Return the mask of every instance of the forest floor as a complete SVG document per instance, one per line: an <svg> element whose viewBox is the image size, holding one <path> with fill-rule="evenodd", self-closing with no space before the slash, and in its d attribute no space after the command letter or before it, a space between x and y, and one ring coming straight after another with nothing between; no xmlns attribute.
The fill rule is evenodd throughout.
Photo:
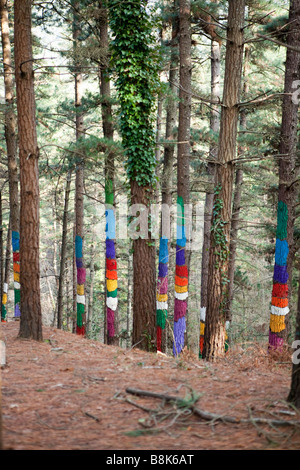
<svg viewBox="0 0 300 470"><path fill-rule="evenodd" d="M1 323L2 339L6 345L7 366L1 371L2 381L3 450L129 450L133 451L150 450L169 450L178 452L192 450L300 450L300 413L289 406L286 401L290 386L291 366L267 355L264 351L252 345L244 351L239 348L230 352L225 358L214 363L208 363L185 351L179 359L133 349L126 350L79 337L70 333L48 327L43 328L43 342L37 342L18 338L19 324L15 322ZM138 396L127 392L131 388L184 398L197 408L209 413L237 418L235 423L214 419L203 419L187 407L177 406L159 398ZM294 421L289 424L277 426L255 422L258 417L282 422ZM248 422L237 422L243 418Z"/></svg>

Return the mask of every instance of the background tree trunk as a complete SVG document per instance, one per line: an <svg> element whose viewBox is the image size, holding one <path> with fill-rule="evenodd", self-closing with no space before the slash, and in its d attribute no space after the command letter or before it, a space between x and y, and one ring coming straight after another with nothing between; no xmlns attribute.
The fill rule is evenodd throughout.
<svg viewBox="0 0 300 470"><path fill-rule="evenodd" d="M66 261L67 243L68 219L69 199L71 187L71 171L69 171L67 175L66 184L65 194L64 209L63 217L62 234L61 248L60 259L60 267L59 280L57 300L57 328L61 329L63 320L63 292L66 267L65 266Z"/></svg>
<svg viewBox="0 0 300 470"><path fill-rule="evenodd" d="M216 186L214 200L214 213L212 221L209 266L209 278L210 288L208 292L208 302L206 316L203 356L206 360L213 360L218 356L224 356L225 336L225 326L226 312L228 308L228 274L230 231L233 178L233 160L236 154L237 132L242 71L243 53L243 34L245 7L245 0L230 0L229 3L225 65L225 72L223 98L221 117L217 168L216 173Z"/></svg>
<svg viewBox="0 0 300 470"><path fill-rule="evenodd" d="M206 316L208 290L209 268L209 260L211 223L213 210L215 179L216 165L214 161L217 159L218 147L217 142L211 146L209 152L208 173L210 179L206 193L205 201L204 214L203 241L201 268L201 283L200 328L200 342L199 347L200 353L200 357L202 356L204 339L205 320ZM221 42L217 41L212 37L211 48L211 101L216 102L220 101L220 66ZM210 128L216 135L219 131L220 123L220 115L219 106L212 104L211 107Z"/></svg>
<svg viewBox="0 0 300 470"><path fill-rule="evenodd" d="M21 196L20 219L20 240L13 231L14 252L20 247L21 268L20 273L14 273L14 281L21 283L21 304L20 337L42 340L42 323L40 293L39 239L39 174L38 163L39 151L37 142L34 87L31 27L31 0L15 0L14 5L14 31L16 88L17 92L18 127L20 162L20 184Z"/></svg>

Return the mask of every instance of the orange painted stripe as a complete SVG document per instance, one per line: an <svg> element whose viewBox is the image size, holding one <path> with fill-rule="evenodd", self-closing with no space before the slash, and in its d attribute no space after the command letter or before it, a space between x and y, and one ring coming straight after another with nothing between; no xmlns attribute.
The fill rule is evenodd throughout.
<svg viewBox="0 0 300 470"><path fill-rule="evenodd" d="M117 271L115 270L106 270L106 278L109 279L117 279Z"/></svg>
<svg viewBox="0 0 300 470"><path fill-rule="evenodd" d="M288 306L288 298L283 299L275 297L272 297L272 305L278 307L283 308Z"/></svg>
<svg viewBox="0 0 300 470"><path fill-rule="evenodd" d="M187 278L183 278L176 275L175 276L175 284L179 286L184 286L188 285L188 280Z"/></svg>
<svg viewBox="0 0 300 470"><path fill-rule="evenodd" d="M20 271L20 264L18 263L13 263L13 271L19 273Z"/></svg>

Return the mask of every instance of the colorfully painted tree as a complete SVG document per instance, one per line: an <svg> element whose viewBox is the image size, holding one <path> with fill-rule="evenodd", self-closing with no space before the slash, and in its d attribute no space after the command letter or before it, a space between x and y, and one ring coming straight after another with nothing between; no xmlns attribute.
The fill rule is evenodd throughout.
<svg viewBox="0 0 300 470"><path fill-rule="evenodd" d="M5 99L6 103L5 110L5 136L7 152L9 187L10 217L11 232L12 234L13 264L14 287L15 299L14 316L17 320L20 316L20 257L19 242L20 236L19 191L18 187L19 183L17 161L16 157L17 149L17 119L14 110L14 83L12 71L12 60L10 36L9 25L9 16L7 0L0 0L1 29L4 77ZM6 319L6 307L8 291L8 285L6 281L3 286L2 311L2 320Z"/></svg>
<svg viewBox="0 0 300 470"><path fill-rule="evenodd" d="M113 34L112 47L112 62L117 75L116 84L121 111L120 116L120 129L126 161L127 176L130 183L131 199L131 207L139 207L147 216L147 233L133 233L133 329L132 342L143 349L153 349L156 333L156 325L155 312L156 308L155 244L151 237L151 229L148 218L150 206L154 194L156 161L155 156L154 109L157 85L157 75L155 40L152 33L152 26L150 14L147 10L147 2L143 0L126 2L113 1L109 2L110 25Z"/></svg>
<svg viewBox="0 0 300 470"><path fill-rule="evenodd" d="M297 178L296 161L298 111L299 107L298 100L292 99L295 81L299 78L300 53L288 46L300 48L300 0L291 0L290 4L289 21L287 40L287 51L285 69L285 80L282 110L282 120L279 149L279 154L283 156L279 161L279 179L275 257L270 319L269 340L269 348L280 350L287 338L287 328L286 321L289 311L289 297L292 274L292 262L294 255L294 224L295 214L294 209L297 191L295 182Z"/></svg>
<svg viewBox="0 0 300 470"><path fill-rule="evenodd" d="M84 192L84 163L82 155L79 155L75 171L75 255L77 279L76 306L77 314L76 319L76 334L85 336L86 330L85 293L86 273L86 269L84 265L83 252L84 228L84 200L83 196ZM73 37L74 49L75 107L76 142L84 137L84 126L83 113L81 108L82 104L83 86L83 78L80 66L78 42L80 38L81 31L79 15L80 9L80 2L76 0L72 1L73 15Z"/></svg>
<svg viewBox="0 0 300 470"><path fill-rule="evenodd" d="M168 314L169 257L170 233L169 213L172 203L172 193L173 167L175 152L174 142L176 138L177 108L177 102L176 98L177 93L178 67L178 47L179 19L177 10L178 6L178 0L174 0L170 14L172 15L172 30L170 44L171 51L170 55L169 76L169 85L170 95L166 108L166 126L165 137L166 143L164 148L163 167L161 177L161 185L162 205L161 228L157 284L157 309L156 313L157 333L157 351L163 351L166 347L163 333L166 327ZM164 220L165 209L167 212L167 216Z"/></svg>
<svg viewBox="0 0 300 470"><path fill-rule="evenodd" d="M106 285L106 317L105 321L106 329L104 336L105 342L116 345L119 343L118 336L118 292L117 288L118 284L117 261L116 256L116 231L115 210L114 206L115 200L115 169L114 152L107 148L105 155L105 166L104 171L105 175L105 202L106 208L105 212L106 224L106 265L105 269ZM108 12L106 2L99 1L99 17L98 21L100 46L103 51L99 70L102 122L103 135L109 147L113 140L114 128L112 113L111 94L110 78L108 69L109 61Z"/></svg>

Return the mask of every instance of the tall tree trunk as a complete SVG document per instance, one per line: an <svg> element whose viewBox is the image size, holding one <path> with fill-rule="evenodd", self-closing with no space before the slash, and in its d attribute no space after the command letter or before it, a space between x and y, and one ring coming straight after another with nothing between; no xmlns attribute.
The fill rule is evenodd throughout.
<svg viewBox="0 0 300 470"><path fill-rule="evenodd" d="M212 220L209 265L209 276L210 288L208 292L208 299L204 340L203 357L207 360L214 360L217 356L224 356L225 336L225 328L226 312L228 308L228 274L230 231L233 178L233 160L236 154L237 133L242 72L243 50L243 41L245 4L245 0L229 0L227 35L227 42L225 62L225 72L223 98L221 117L218 156L218 163L216 171L216 184L214 200L214 211Z"/></svg>
<svg viewBox="0 0 300 470"><path fill-rule="evenodd" d="M16 155L17 149L17 142L16 129L17 121L14 110L14 83L12 71L12 66L11 47L9 31L9 15L8 11L7 0L0 0L1 31L2 41L2 48L4 71L4 76L5 98L6 103L5 110L5 136L7 151L8 169L10 214L12 235L13 255L13 265L14 277L18 277L20 273L20 254L17 248L19 241L20 219L18 178L18 172ZM19 319L20 315L20 282L15 280L14 282L15 298L15 304L14 315L15 319Z"/></svg>
<svg viewBox="0 0 300 470"><path fill-rule="evenodd" d="M85 336L86 319L85 302L85 297L86 269L84 265L83 249L84 233L84 165L83 157L80 155L79 160L76 165L75 182L75 251L77 279L77 315L76 334ZM73 0L73 32L75 72L75 110L76 140L78 141L84 137L84 126L83 113L81 109L83 92L83 82L78 55L78 45L81 29L78 14L80 7L80 1Z"/></svg>
<svg viewBox="0 0 300 470"><path fill-rule="evenodd" d="M14 251L20 250L21 266L20 273L14 273L14 282L20 282L21 288L21 302L20 337L42 340L42 320L40 296L39 236L39 176L38 161L39 153L36 129L36 112L34 88L31 23L31 0L14 0L14 23L15 67L17 98L18 124L19 149L20 161L20 240L13 231L13 245Z"/></svg>
<svg viewBox="0 0 300 470"><path fill-rule="evenodd" d="M200 357L202 357L204 338L205 322L207 305L209 270L209 260L210 240L211 224L213 209L214 193L216 166L214 160L217 160L218 147L215 143L211 145L209 153L208 174L210 179L206 193L205 201L204 214L203 241L201 268L201 296L200 319L200 342L199 347L200 353ZM220 99L220 64L221 42L216 40L214 35L211 42L211 101L217 103ZM220 117L219 106L211 104L210 128L216 135L219 131L220 123Z"/></svg>
<svg viewBox="0 0 300 470"><path fill-rule="evenodd" d="M275 259L271 305L269 336L269 348L280 350L287 339L288 327L289 300L292 282L292 265L295 251L294 244L294 223L295 217L294 208L297 192L295 183L297 178L296 171L297 128L299 104L290 98L293 91L293 82L299 77L300 54L294 50L288 48L286 57L284 93L282 107L282 120L279 150L279 154L284 155L279 161L279 181ZM289 15L289 32L287 36L287 44L293 46L300 46L300 0L291 0Z"/></svg>
<svg viewBox="0 0 300 470"><path fill-rule="evenodd" d="M68 217L69 199L71 187L71 171L69 171L67 175L65 193L64 210L63 214L62 235L61 247L60 260L60 264L59 281L58 288L57 311L57 328L62 329L63 311L63 291L65 275L65 269L67 246Z"/></svg>
<svg viewBox="0 0 300 470"><path fill-rule="evenodd" d="M157 283L156 301L157 307L156 314L157 332L157 351L166 351L166 335L163 335L166 325L166 321L168 316L168 282L169 260L169 234L165 232L170 230L170 222L168 219L168 227L165 226L164 211L170 209L172 205L172 192L173 170L175 148L174 143L168 141L174 141L176 137L175 128L177 120L177 101L175 98L177 94L176 79L178 75L178 45L179 23L179 18L176 11L178 0L175 0L173 4L172 36L171 43L171 51L169 75L169 87L171 96L169 98L166 111L166 126L165 135L166 143L164 149L164 153L163 168L161 178L162 210L161 223L161 234L159 252L159 259Z"/></svg>
<svg viewBox="0 0 300 470"><path fill-rule="evenodd" d="M227 324L230 324L232 317L232 306L234 295L234 281L235 265L237 246L237 239L239 227L239 221L241 206L241 200L243 180L243 168L237 168L235 175L235 185L233 201L231 226L229 254L229 267L228 271L229 287L229 297L228 310L226 316ZM250 69L249 59L250 53L250 47L246 45L244 54L243 87L242 95L244 100L246 101L249 91L249 84L248 77ZM246 111L242 108L240 115L240 128L242 131L246 131L247 123L247 118ZM246 152L245 146L238 149L238 153L242 155Z"/></svg>
<svg viewBox="0 0 300 470"><path fill-rule="evenodd" d="M190 0L179 0L179 26L180 30L179 43L179 63L180 67L179 72L180 87L179 94L179 112L177 170L177 206L178 210L177 219L176 263L175 280L174 323L174 339L173 352L176 356L182 351L185 341L186 320L188 291L188 266L186 248L186 222L184 210L185 206L189 203L189 172L190 138L191 102L191 75L192 71L191 58L191 11Z"/></svg>
<svg viewBox="0 0 300 470"><path fill-rule="evenodd" d="M108 148L105 154L105 192L106 214L106 253L105 266L106 288L105 298L106 306L105 329L105 339L107 343L117 345L119 344L118 329L118 305L117 286L118 282L116 252L116 237L115 232L116 228L114 203L115 185L115 172L114 151ZM108 73L108 56L109 50L108 27L108 19L107 8L105 8L101 0L98 5L101 10L99 21L100 37L100 46L104 51L102 62L100 66L100 87L101 99L102 125L104 138L112 143L114 131L112 113L111 98L110 81Z"/></svg>

